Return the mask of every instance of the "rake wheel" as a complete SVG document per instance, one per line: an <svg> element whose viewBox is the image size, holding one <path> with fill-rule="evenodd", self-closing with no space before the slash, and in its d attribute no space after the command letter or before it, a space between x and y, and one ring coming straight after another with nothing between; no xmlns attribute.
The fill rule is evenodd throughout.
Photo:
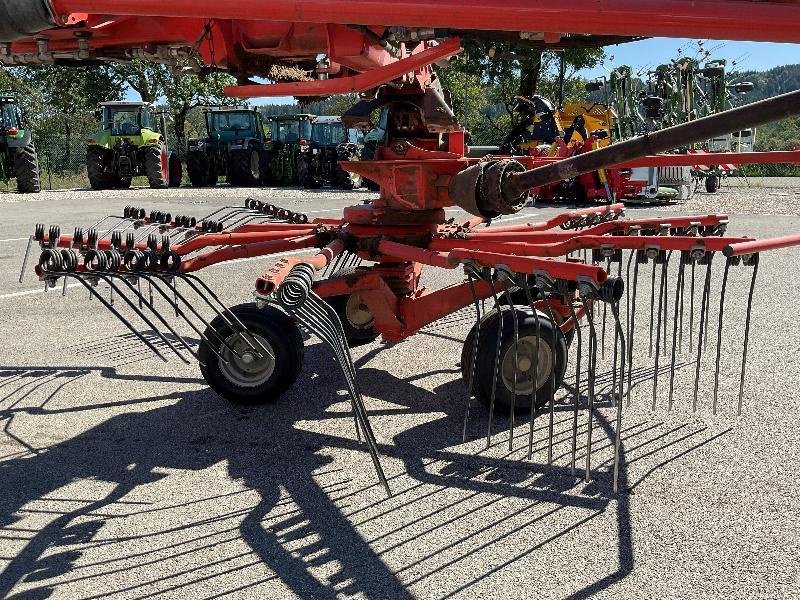
<svg viewBox="0 0 800 600"><path fill-rule="evenodd" d="M538 312L538 338L537 333L537 319L531 309L516 307L513 312L508 309L502 309L502 334L499 311L492 311L483 318L480 325L480 336L473 380L473 393L478 400L489 407L491 403L498 337L501 337L498 375L496 379L495 405L507 411L512 407L514 380L514 331L513 318L517 319L519 342L517 347L516 398L513 403L515 412L529 411L532 403L532 383L538 343L538 365L536 369L536 405L539 410L546 405L561 385L567 365L567 343L563 334L548 316ZM461 364L462 376L468 386L477 325L472 327L465 340L462 351ZM554 335L556 352L552 352Z"/></svg>
<svg viewBox="0 0 800 600"><path fill-rule="evenodd" d="M201 371L211 388L224 398L234 403L254 405L273 402L294 383L301 371L303 360L303 340L299 330L293 321L278 309L270 306L260 309L251 303L235 306L230 310L255 338L257 344L232 328L227 320L217 316L206 330L198 352ZM269 350L273 357L266 356L261 346Z"/></svg>

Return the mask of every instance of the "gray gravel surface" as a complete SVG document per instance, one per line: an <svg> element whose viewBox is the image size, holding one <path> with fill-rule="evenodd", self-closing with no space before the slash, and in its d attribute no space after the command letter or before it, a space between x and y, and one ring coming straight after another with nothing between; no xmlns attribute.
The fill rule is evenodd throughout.
<svg viewBox="0 0 800 600"><path fill-rule="evenodd" d="M297 384L276 404L248 409L233 407L208 390L196 365L158 361L80 289L44 293L30 272L22 285L15 283L27 237L34 223L87 224L128 204L200 215L228 203L239 204L248 191L221 188L213 190L128 191L114 195L75 191L28 197L2 196L0 207L0 309L4 340L0 384L0 598L56 598L406 598L794 598L800 596L800 502L796 476L800 438L800 336L796 315L798 248L762 256L753 321L743 417L735 417L749 267L731 270L725 313L718 415L711 410L721 265L714 264L711 339L702 359L697 413L692 411L694 364L686 349L677 359L675 409L666 411L670 358L661 358L655 411L651 411L653 360L648 358L650 264L642 269L638 300L632 404L623 411L623 494L611 495L609 474L615 411L608 403L611 337L598 367L598 408L592 423L591 484L571 476L569 465L575 355L574 343L566 387L558 394L554 414L554 466L547 467L548 416L536 417L533 461L525 460L528 419L516 423L514 449L508 450L509 419L496 418L491 448L486 449L487 410L473 407L467 444L460 441L466 390L457 367L462 343L474 316L463 310L399 345L376 341L353 352L394 497L385 498L363 447L356 442L344 385L328 352L312 338L307 344L304 369ZM632 208L628 215L731 213L730 233L766 237L799 232L800 198L796 188L764 186L697 195L684 206ZM368 194L255 189L251 193L315 216L335 216L343 206L369 198ZM249 300L254 279L271 261L260 258L207 269L203 275L231 305ZM582 374L578 466L585 465L586 372ZM527 208L515 221L540 220L570 207ZM430 271L424 281L432 288L452 283L456 274ZM675 285L674 260L668 278Z"/></svg>

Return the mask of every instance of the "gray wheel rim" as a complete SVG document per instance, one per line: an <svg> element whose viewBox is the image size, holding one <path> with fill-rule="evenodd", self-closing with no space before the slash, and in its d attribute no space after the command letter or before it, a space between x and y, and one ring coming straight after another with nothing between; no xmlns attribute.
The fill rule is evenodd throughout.
<svg viewBox="0 0 800 600"><path fill-rule="evenodd" d="M223 360L219 360L220 371L231 382L242 387L257 387L267 382L274 373L275 363L273 359L263 353L263 349L258 355L253 349L252 345L239 334L233 334L226 338L227 346L233 349L235 353L225 346L221 346L221 355ZM258 341L274 356L275 352L271 344L261 335L253 334Z"/></svg>
<svg viewBox="0 0 800 600"><path fill-rule="evenodd" d="M534 369L536 365L537 391L541 390L552 374L553 368L553 354L550 342L545 339L540 339L535 336L523 336L519 338L517 349L517 369L514 368L515 350L515 344L511 344L503 356L501 368L501 373L503 384L509 392L516 391L516 395L529 395L533 392L532 381L534 374ZM514 389L514 379L516 375L516 386Z"/></svg>

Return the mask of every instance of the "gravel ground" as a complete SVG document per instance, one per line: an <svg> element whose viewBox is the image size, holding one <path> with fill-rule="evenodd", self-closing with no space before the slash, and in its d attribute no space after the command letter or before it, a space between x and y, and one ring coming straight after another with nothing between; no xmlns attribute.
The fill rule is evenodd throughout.
<svg viewBox="0 0 800 600"><path fill-rule="evenodd" d="M666 411L670 358L662 356L653 412L653 359L648 358L651 265L640 274L632 403L623 411L622 494L610 493L610 465L615 409L609 405L611 337L598 367L598 406L592 423L591 484L570 475L570 444L576 344L572 346L567 386L558 394L554 414L554 465L547 466L548 416L536 417L532 461L524 459L529 433L527 418L516 424L513 450L508 450L509 420L496 417L491 448L486 449L487 410L473 407L467 443L461 443L465 391L458 367L461 344L474 316L464 310L398 345L376 341L353 352L394 497L385 499L364 448L356 442L344 385L328 352L315 340L308 341L303 372L296 385L276 404L246 409L233 407L208 390L196 366L156 360L111 317L77 289L43 294L30 273L21 285L15 282L32 223L60 223L64 232L130 204L198 215L229 203L239 205L247 191L221 188L212 190L127 191L116 196L80 191L0 198L0 294L5 349L0 368L0 598L336 598L794 598L800 596L800 504L795 477L800 439L800 332L792 306L799 288L787 283L800 258L799 249L778 250L761 259L742 417L735 417L749 267L732 269L726 298L718 415L711 410L721 268L712 270L711 341L703 355L697 412L692 412L694 364L685 347L677 362L675 407ZM799 231L800 199L797 188L755 186L745 189L725 188L716 195L698 194L684 206L631 208L629 216L727 212L733 216L729 232L767 237ZM256 189L252 193L314 216L330 216L371 194ZM204 273L228 304L247 301L255 276L270 263L261 258L208 268ZM585 371L582 375L578 465L584 467L588 426ZM539 220L571 207L529 208L515 219ZM452 273L428 272L424 282L433 287L452 283ZM674 260L668 281L676 281Z"/></svg>

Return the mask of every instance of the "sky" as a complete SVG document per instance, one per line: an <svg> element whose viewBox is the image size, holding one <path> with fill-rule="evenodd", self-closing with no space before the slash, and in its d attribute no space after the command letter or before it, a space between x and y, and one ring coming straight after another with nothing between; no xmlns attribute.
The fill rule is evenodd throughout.
<svg viewBox="0 0 800 600"><path fill-rule="evenodd" d="M702 40L703 47L712 52L711 58L725 58L729 63L736 61L736 70L764 70L781 65L800 63L800 52L797 45L774 43ZM678 52L680 48L685 56L695 57L698 50L698 39L652 38L635 42L607 47L606 52L609 57L604 64L606 68L628 65L636 69L661 64L679 56ZM601 67L582 71L581 74L587 78L600 77L608 72Z"/></svg>

